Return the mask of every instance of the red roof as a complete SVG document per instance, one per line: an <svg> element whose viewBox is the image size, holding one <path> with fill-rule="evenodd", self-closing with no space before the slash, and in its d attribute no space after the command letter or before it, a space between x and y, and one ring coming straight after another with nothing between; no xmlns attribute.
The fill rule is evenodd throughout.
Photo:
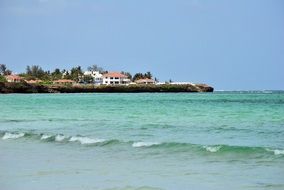
<svg viewBox="0 0 284 190"><path fill-rule="evenodd" d="M12 80L22 80L22 77L21 77L17 75L9 75L5 76L7 78L5 79Z"/></svg>
<svg viewBox="0 0 284 190"><path fill-rule="evenodd" d="M129 77L119 72L110 72L102 75L104 76L102 77L114 77L123 78L127 78Z"/></svg>

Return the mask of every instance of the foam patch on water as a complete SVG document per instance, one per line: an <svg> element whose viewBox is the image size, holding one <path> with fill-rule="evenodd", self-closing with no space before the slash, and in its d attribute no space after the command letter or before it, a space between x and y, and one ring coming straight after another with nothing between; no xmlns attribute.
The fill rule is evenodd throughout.
<svg viewBox="0 0 284 190"><path fill-rule="evenodd" d="M136 147L134 148L141 147L149 147L154 145L158 145L162 143L154 142L134 142L132 145L132 147Z"/></svg>
<svg viewBox="0 0 284 190"><path fill-rule="evenodd" d="M15 139L23 137L25 134L26 133L10 133L6 132L2 138L3 140L10 139Z"/></svg>
<svg viewBox="0 0 284 190"><path fill-rule="evenodd" d="M71 142L80 142L82 144L93 144L100 143L106 141L103 139L95 139L87 137L80 137L74 136L76 137L72 137L68 140Z"/></svg>
<svg viewBox="0 0 284 190"><path fill-rule="evenodd" d="M47 135L43 134L41 137L41 140L45 140L53 136L50 135Z"/></svg>
<svg viewBox="0 0 284 190"><path fill-rule="evenodd" d="M215 152L219 151L221 147L222 146L205 146L203 147L207 150L206 151L214 153Z"/></svg>
<svg viewBox="0 0 284 190"><path fill-rule="evenodd" d="M284 154L284 150L280 150L276 149L275 151L274 149L274 154L277 155L283 155Z"/></svg>
<svg viewBox="0 0 284 190"><path fill-rule="evenodd" d="M65 136L63 135L56 135L55 137L55 141L60 142L64 140L65 138Z"/></svg>
<svg viewBox="0 0 284 190"><path fill-rule="evenodd" d="M266 149L266 150L274 153L274 155L284 155L284 150L276 149L275 150L271 149Z"/></svg>

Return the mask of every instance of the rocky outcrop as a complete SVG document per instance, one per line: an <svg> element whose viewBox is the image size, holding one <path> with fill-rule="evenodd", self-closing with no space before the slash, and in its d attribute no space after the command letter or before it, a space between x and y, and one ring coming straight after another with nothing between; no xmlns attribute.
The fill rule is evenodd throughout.
<svg viewBox="0 0 284 190"><path fill-rule="evenodd" d="M178 85L174 84L152 85L133 85L123 86L125 85L110 86L100 85L102 86L86 85L42 85L38 84L16 83L12 83L2 82L0 85L0 93L85 93L89 93L93 92L98 93L102 92L105 93L127 93L150 92L206 92L212 92L214 91L213 87L209 86L205 84L188 84Z"/></svg>

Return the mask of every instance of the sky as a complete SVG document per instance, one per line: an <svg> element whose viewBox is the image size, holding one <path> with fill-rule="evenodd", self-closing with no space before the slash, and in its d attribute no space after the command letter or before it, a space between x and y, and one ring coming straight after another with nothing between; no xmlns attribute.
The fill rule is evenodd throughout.
<svg viewBox="0 0 284 190"><path fill-rule="evenodd" d="M39 65L46 70L52 70L56 68L67 69L80 65L85 69L91 65L96 64L109 71L128 71L132 73L150 71L160 80L187 81L199 83L206 83L218 90L284 90L284 1L279 0L162 0L26 0L0 0L0 63L5 65L16 73L24 72L27 65Z"/></svg>

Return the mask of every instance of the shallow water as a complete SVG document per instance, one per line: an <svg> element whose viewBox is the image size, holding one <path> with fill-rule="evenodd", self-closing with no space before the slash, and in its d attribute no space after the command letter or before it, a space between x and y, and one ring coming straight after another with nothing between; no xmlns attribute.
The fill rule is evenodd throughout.
<svg viewBox="0 0 284 190"><path fill-rule="evenodd" d="M162 94L156 93L120 94L16 94L0 95L0 174L1 189L134 189L162 189L166 190L181 189L284 189L284 92L216 92L214 93L180 93Z"/></svg>

